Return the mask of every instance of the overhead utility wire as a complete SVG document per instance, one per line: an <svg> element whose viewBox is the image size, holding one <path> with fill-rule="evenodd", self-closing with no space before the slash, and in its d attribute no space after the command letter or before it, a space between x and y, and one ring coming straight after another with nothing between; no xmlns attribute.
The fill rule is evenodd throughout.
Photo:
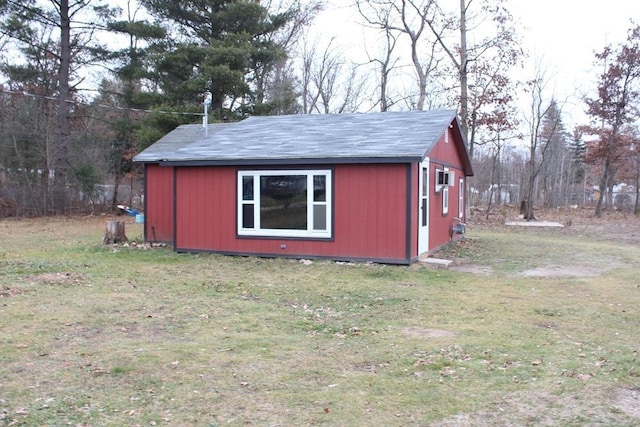
<svg viewBox="0 0 640 427"><path fill-rule="evenodd" d="M97 107L120 111L132 111L148 113L156 113L176 115L204 116L204 113L188 112L181 112L158 110L139 109L127 107L122 107L104 104L91 104L75 100L63 100L66 102L71 104L82 105L89 107ZM28 97L59 101L59 98L45 95L38 95L22 91L14 91L0 88L0 93L6 93L24 96Z"/></svg>

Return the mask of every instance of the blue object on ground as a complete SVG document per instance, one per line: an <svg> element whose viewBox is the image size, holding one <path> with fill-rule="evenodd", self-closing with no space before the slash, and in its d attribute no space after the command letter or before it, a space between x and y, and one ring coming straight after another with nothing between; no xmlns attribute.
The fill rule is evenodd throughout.
<svg viewBox="0 0 640 427"><path fill-rule="evenodd" d="M132 209L124 205L118 205L117 207L128 214L129 215L135 217L140 213L138 209Z"/></svg>

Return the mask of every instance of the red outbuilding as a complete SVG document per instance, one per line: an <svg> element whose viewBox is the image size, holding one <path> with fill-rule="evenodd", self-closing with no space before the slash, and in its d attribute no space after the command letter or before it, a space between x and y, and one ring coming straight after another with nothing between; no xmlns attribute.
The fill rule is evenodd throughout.
<svg viewBox="0 0 640 427"><path fill-rule="evenodd" d="M473 174L455 110L356 114L268 116L247 118L241 122L203 126L199 125L181 125L135 157L136 162L144 164L145 178L144 234L146 240L168 242L179 252L204 251L225 254L276 257L314 258L408 264L460 237L464 231L465 199L465 179Z"/></svg>

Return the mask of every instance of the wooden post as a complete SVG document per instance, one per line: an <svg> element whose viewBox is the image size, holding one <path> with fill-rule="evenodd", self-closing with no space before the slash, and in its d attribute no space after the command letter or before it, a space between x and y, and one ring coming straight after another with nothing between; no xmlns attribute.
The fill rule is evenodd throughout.
<svg viewBox="0 0 640 427"><path fill-rule="evenodd" d="M127 242L128 240L125 234L125 221L108 221L106 226L105 233L103 240L103 244L115 244Z"/></svg>

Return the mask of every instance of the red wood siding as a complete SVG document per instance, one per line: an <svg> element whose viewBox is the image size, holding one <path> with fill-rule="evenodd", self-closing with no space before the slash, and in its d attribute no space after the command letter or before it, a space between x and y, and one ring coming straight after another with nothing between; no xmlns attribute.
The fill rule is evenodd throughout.
<svg viewBox="0 0 640 427"><path fill-rule="evenodd" d="M462 162L458 146L454 138L454 134L451 129L447 128L448 140L446 143L444 135L439 141L431 150L428 155L432 161L444 161L450 164L456 165L456 167L461 168Z"/></svg>
<svg viewBox="0 0 640 427"><path fill-rule="evenodd" d="M407 226L407 165L357 165L337 167L335 173L335 224L336 248L343 257L351 254L363 254L357 257L391 259L406 258L408 233Z"/></svg>
<svg viewBox="0 0 640 427"><path fill-rule="evenodd" d="M454 222L454 218L458 217L459 189L458 183L460 178L465 178L461 159L457 144L454 141L454 136L452 131L448 128L449 139L446 143L443 136L441 139L428 154L430 159L430 206L429 210L430 220L430 224L429 251L432 251L451 241L450 229ZM436 177L435 173L436 169L442 169L446 167L455 174L453 185L449 187L448 195L449 199L449 206L448 213L443 216L443 192L435 193L435 187Z"/></svg>
<svg viewBox="0 0 640 427"><path fill-rule="evenodd" d="M236 221L235 217L236 209L236 169L229 167L183 167L177 169L176 180L176 216L177 222L176 247L193 250L233 251L236 238Z"/></svg>
<svg viewBox="0 0 640 427"><path fill-rule="evenodd" d="M176 219L177 223L175 247L179 250L202 250L228 253L322 257L341 259L368 259L401 262L408 262L407 243L409 230L407 226L407 165L337 165L334 169L333 182L334 240L316 240L236 237L236 167L183 167L176 170ZM313 169L322 168L314 165Z"/></svg>
<svg viewBox="0 0 640 427"><path fill-rule="evenodd" d="M174 223L173 212L173 175L174 169L171 167L161 167L155 164L146 164L145 197L145 237L147 241L173 242Z"/></svg>

